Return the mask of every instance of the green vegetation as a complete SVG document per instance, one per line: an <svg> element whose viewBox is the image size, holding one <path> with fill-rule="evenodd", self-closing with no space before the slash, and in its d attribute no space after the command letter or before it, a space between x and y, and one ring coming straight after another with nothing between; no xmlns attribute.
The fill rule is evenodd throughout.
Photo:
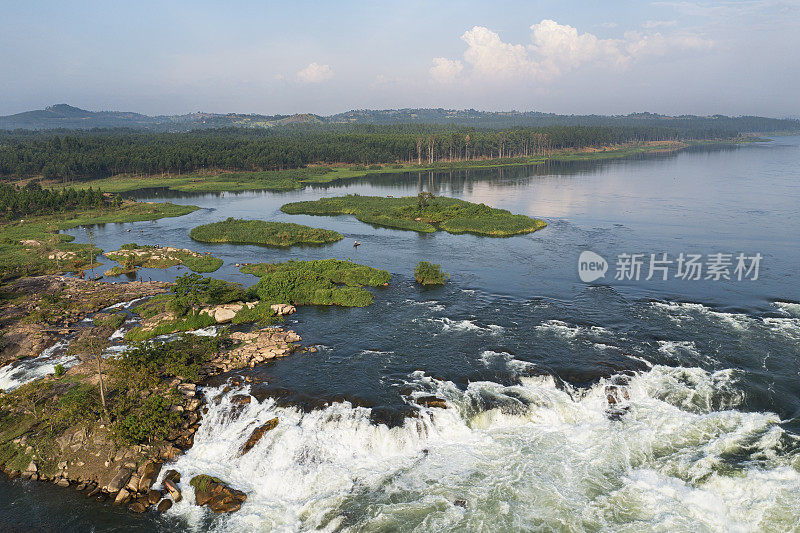
<svg viewBox="0 0 800 533"><path fill-rule="evenodd" d="M414 270L414 276L417 282L423 285L443 285L449 277L449 274L442 272L440 264L435 264L425 261L420 261Z"/></svg>
<svg viewBox="0 0 800 533"><path fill-rule="evenodd" d="M65 183L124 175L145 175L149 178L171 174L266 172L301 168L317 163L329 165L342 164L369 171L371 165L399 163L432 165L442 161L462 161L543 156L554 150L658 141L736 137L737 130L715 127L683 128L646 125L641 121L614 126L552 125L532 128L515 126L499 131L495 129L418 124L394 125L347 125L278 127L267 129L228 129L197 131L182 133L150 133L116 130L71 132L67 134L48 132L18 132L0 133L0 176L23 178L40 176L49 181ZM297 178L284 178L283 188L294 188ZM230 176L224 179L236 182L239 178Z"/></svg>
<svg viewBox="0 0 800 533"><path fill-rule="evenodd" d="M220 479L206 474L202 474L193 477L189 483L195 490L199 492L203 492L207 491L210 485L225 483Z"/></svg>
<svg viewBox="0 0 800 533"><path fill-rule="evenodd" d="M44 189L36 182L31 182L22 187L0 183L0 218L8 220L38 215L64 212L103 206L116 207L120 205L122 201L119 197L107 198L99 191L92 188L77 190L70 188L55 191Z"/></svg>
<svg viewBox="0 0 800 533"><path fill-rule="evenodd" d="M125 338L132 341L142 341L161 335L183 331L190 331L214 325L216 321L206 313L200 313L200 309L205 306L212 306L229 303L245 299L247 294L242 285L211 278L206 278L196 274L186 274L177 278L171 293L159 295L134 308L133 311L145 319L149 319L164 314L163 320L151 327L142 326L133 328L127 332Z"/></svg>
<svg viewBox="0 0 800 533"><path fill-rule="evenodd" d="M262 279L249 290L264 303L285 303L297 305L333 305L363 307L371 304L374 296L364 286L381 286L387 284L392 277L388 272L346 261L330 259L309 261L288 261L283 263L248 265L241 268L241 272L256 275Z"/></svg>
<svg viewBox="0 0 800 533"><path fill-rule="evenodd" d="M127 202L117 207L99 207L60 214L37 216L0 225L0 280L22 276L69 271L78 271L99 266L94 259L101 251L90 244L73 244L74 237L57 232L79 226L109 223L120 223L159 219L160 218L181 216L199 209L195 206L186 206L167 203L149 203Z"/></svg>
<svg viewBox="0 0 800 533"><path fill-rule="evenodd" d="M190 237L196 241L212 243L251 244L278 247L286 247L301 244L319 245L340 241L344 237L335 231L319 229L297 224L256 220L244 220L229 218L224 221L217 222L196 227L191 230Z"/></svg>
<svg viewBox="0 0 800 533"><path fill-rule="evenodd" d="M119 275L134 272L140 267L151 268L167 268L178 265L183 265L195 272L207 273L217 271L224 262L218 258L184 249L177 249L170 247L163 248L152 246L130 243L122 246L120 250L105 253L107 257L120 263L122 267L114 267L106 272L106 276Z"/></svg>
<svg viewBox="0 0 800 533"><path fill-rule="evenodd" d="M54 375L56 378L60 378L64 375L66 371L65 367L61 364L57 364L54 368Z"/></svg>
<svg viewBox="0 0 800 533"><path fill-rule="evenodd" d="M115 330L119 328L126 320L126 315L123 313L116 313L109 315L100 315L93 318L93 324L96 326L104 327Z"/></svg>
<svg viewBox="0 0 800 533"><path fill-rule="evenodd" d="M435 197L427 193L421 193L416 197L387 198L352 195L285 204L281 209L288 214L333 215L353 214L359 220L373 225L422 232L434 232L440 229L452 233L468 233L485 236L504 237L536 231L546 226L545 222L522 215L515 215L506 210L492 208L483 204L476 204L453 198Z"/></svg>

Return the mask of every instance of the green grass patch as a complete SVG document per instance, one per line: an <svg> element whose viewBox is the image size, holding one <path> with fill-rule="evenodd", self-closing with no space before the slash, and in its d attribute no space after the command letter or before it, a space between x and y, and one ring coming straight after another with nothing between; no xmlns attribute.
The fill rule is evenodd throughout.
<svg viewBox="0 0 800 533"><path fill-rule="evenodd" d="M180 332L192 331L210 326L216 324L215 320L207 314L190 314L185 316L163 321L151 329L145 329L141 327L137 327L133 328L126 333L125 338L130 341L143 341L151 339L157 336Z"/></svg>
<svg viewBox="0 0 800 533"><path fill-rule="evenodd" d="M493 208L482 204L476 204L454 198L434 197L426 193L422 193L416 197L406 197L394 198L352 195L285 204L281 209L288 214L331 215L353 215L360 221L378 226L422 232L431 232L442 230L455 234L464 233L495 237L506 237L536 231L547 226L544 221L523 215L515 215L506 210Z"/></svg>
<svg viewBox="0 0 800 533"><path fill-rule="evenodd" d="M277 247L286 247L296 245L320 245L340 241L344 237L335 231L320 229L292 223L274 222L228 218L227 220L204 225L193 228L190 233L190 237L195 240L208 243L254 244Z"/></svg>
<svg viewBox="0 0 800 533"><path fill-rule="evenodd" d="M287 303L295 305L333 305L363 307L372 304L373 296L364 286L380 286L389 282L391 276L388 272L346 261L329 259L308 261L288 261L283 263L248 265L241 268L241 272L256 275L262 279L250 289L263 303Z"/></svg>

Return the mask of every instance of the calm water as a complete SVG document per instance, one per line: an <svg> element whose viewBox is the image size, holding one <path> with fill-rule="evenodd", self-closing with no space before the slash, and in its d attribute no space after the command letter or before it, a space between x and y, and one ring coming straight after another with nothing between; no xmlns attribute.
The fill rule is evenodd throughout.
<svg viewBox="0 0 800 533"><path fill-rule="evenodd" d="M250 390L259 400L234 417L226 398L210 410L192 448L176 465L187 476L203 472L220 476L251 495L242 511L228 518L214 517L183 502L164 517L134 517L111 507L84 503L78 496L15 482L22 494L0 483L0 517L10 526L114 529L323 530L592 530L673 529L725 531L800 527L800 460L798 449L800 307L799 264L800 137L783 137L769 143L597 163L574 163L521 168L380 176L288 193L230 193L187 197L160 190L146 191L140 199L196 204L204 209L182 218L93 228L98 246L109 251L126 242L169 245L209 251L226 262L213 276L250 284L257 280L239 273L235 263L336 257L389 270L394 277L389 287L375 290L375 304L363 309L304 308L287 323L321 351L287 358L253 372L264 381ZM349 217L288 216L278 210L283 203L346 194L413 195L422 189L545 219L550 226L535 234L501 239L439 233L428 235L372 227ZM646 281L647 263L640 280L613 280L618 254L667 253L672 260L680 253L762 254L758 280ZM287 250L195 243L188 236L190 227L230 217L291 221L340 231L346 239L330 246ZM440 263L452 280L444 288L422 289L413 284L412 268L420 259ZM605 279L588 285L578 279L577 258L583 250L595 251L611 263ZM282 422L249 453L239 458L238 450L255 425L275 416ZM451 409L424 409L419 417L404 417L426 393L446 398ZM610 386L624 387L620 412L610 412L606 396ZM140 270L142 279L167 279L186 271ZM45 511L30 511L32 497ZM85 229L70 232L85 242Z"/></svg>

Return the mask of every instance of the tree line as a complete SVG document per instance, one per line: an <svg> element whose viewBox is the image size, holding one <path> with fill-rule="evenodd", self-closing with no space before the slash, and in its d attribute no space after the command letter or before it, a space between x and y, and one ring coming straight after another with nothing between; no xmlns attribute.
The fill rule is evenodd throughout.
<svg viewBox="0 0 800 533"><path fill-rule="evenodd" d="M78 131L19 131L0 133L0 178L39 177L64 181L95 179L121 174L187 173L206 169L243 171L276 170L302 167L312 163L337 164L416 163L541 156L558 149L613 145L621 143L734 137L737 131L701 128L687 131L662 127L610 126L556 126L499 130L442 125L406 124L389 126L377 125L344 124L340 125L298 125L260 130L237 128L229 128L178 133L158 133L121 129Z"/></svg>
<svg viewBox="0 0 800 533"><path fill-rule="evenodd" d="M101 206L107 203L113 205L121 203L118 197L108 198L101 192L92 188L77 190L70 188L57 190L43 189L38 183L32 182L23 187L0 183L0 216L8 220L37 215L42 215Z"/></svg>

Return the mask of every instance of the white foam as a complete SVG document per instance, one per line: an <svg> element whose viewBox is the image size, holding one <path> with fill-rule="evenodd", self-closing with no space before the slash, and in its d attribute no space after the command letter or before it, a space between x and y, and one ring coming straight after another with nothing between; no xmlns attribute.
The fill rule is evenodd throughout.
<svg viewBox="0 0 800 533"><path fill-rule="evenodd" d="M69 356L53 357L55 353L66 350L69 345L69 341L60 341L46 349L37 358L23 359L0 368L0 390L8 392L28 383L54 373L56 365L62 365L65 369L73 366L79 362L75 356Z"/></svg>
<svg viewBox="0 0 800 533"><path fill-rule="evenodd" d="M778 301L773 303L777 307L782 311L792 316L800 318L800 303L785 302Z"/></svg>
<svg viewBox="0 0 800 533"><path fill-rule="evenodd" d="M495 335L500 334L505 330L502 326L493 324L488 324L485 326L480 326L473 320L455 320L445 317L441 318L429 320L442 324L442 332L462 332L466 331L490 333Z"/></svg>
<svg viewBox="0 0 800 533"><path fill-rule="evenodd" d="M700 369L657 366L631 378L628 388L630 410L618 421L608 420L605 380L588 390L559 388L550 376L523 378L520 385L509 387L490 382L473 382L464 390L417 372L408 378L420 393L431 393L446 400L450 409L426 409L397 428L370 423L370 410L339 402L307 414L291 407L279 407L271 399L246 405L236 417L228 393L218 405L211 401L192 448L173 465L183 474L184 499L168 512L185 518L193 528L232 531L363 530L614 530L634 527L639 530L691 530L790 529L800 521L800 476L779 446L783 431L775 414L733 411L741 396L735 388L735 372L708 373ZM215 475L249 494L240 512L214 518L209 511L192 505L193 495L187 480L200 473ZM241 457L240 449L255 427L276 416L279 426L265 434L250 452ZM743 455L762 458L733 465L727 458ZM216 397L222 389L211 389L206 396ZM466 500L465 509L453 504L454 500Z"/></svg>
<svg viewBox="0 0 800 533"><path fill-rule="evenodd" d="M606 334L609 332L605 328L597 326L581 326L570 324L560 320L549 320L542 323L534 328L539 331L552 333L565 338L574 338L585 335L599 335Z"/></svg>

